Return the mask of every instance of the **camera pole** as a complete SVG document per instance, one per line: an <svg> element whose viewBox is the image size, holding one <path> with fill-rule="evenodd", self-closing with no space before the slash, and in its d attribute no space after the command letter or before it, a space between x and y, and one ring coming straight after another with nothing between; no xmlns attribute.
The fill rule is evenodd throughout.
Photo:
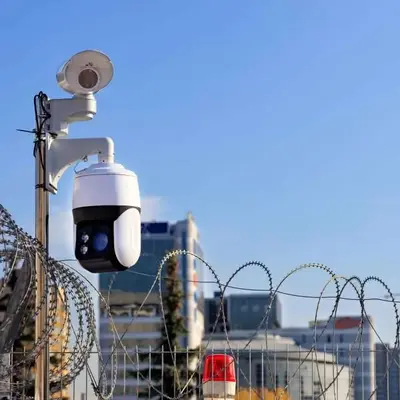
<svg viewBox="0 0 400 400"><path fill-rule="evenodd" d="M35 237L47 249L49 242L48 232L49 212L49 193L56 193L59 180L64 172L72 163L91 155L97 155L99 163L109 163L114 161L114 144L111 138L52 139L47 132L48 125L43 133L39 133L36 139L35 164L36 177L35 196ZM43 259L36 253L35 265L37 286L36 291L36 308L38 314L35 320L35 341L37 342L47 331L48 310L47 287L47 278ZM49 341L46 340L42 350L36 359L35 370L35 400L49 400ZM58 100L49 100L49 104L53 102ZM45 125L41 117L41 124Z"/></svg>
<svg viewBox="0 0 400 400"><path fill-rule="evenodd" d="M73 98L49 100L42 92L36 97L35 104L36 116L35 167L35 237L48 251L49 193L56 194L58 182L64 172L73 162L91 154L98 154L100 160L106 155L106 160L113 160L114 144L110 138L56 140L57 135L68 136L68 125L73 122L91 120L96 114L96 101L93 94L107 86L113 77L113 67L109 58L104 54L97 51L89 50L78 53L68 61L57 75L57 81L64 90L75 95ZM36 283L36 293L35 304L37 314L35 320L35 343L48 332L48 285L45 264L46 260L41 257L38 250L35 257ZM45 340L35 362L35 400L49 400L50 389L49 384L49 341ZM81 82L76 83L78 70L80 74L85 73L82 79L91 79L95 73L97 79L93 87L86 84L81 87ZM87 67L89 60L92 66ZM97 71L100 67L102 74ZM86 67L81 71L82 65Z"/></svg>
<svg viewBox="0 0 400 400"><path fill-rule="evenodd" d="M35 147L35 226L35 237L46 249L48 245L48 239L47 235L48 231L49 207L49 193L45 187L45 172L46 138L44 132L37 132ZM45 334L48 314L47 283L47 279L44 264L45 260L41 258L39 252L36 252L35 262L36 278L36 309L38 313L35 320L35 343L39 340L41 336ZM35 400L49 400L49 384L48 380L49 368L49 343L47 339L35 362ZM39 116L40 123L43 121L43 117ZM41 110L41 104L37 105Z"/></svg>

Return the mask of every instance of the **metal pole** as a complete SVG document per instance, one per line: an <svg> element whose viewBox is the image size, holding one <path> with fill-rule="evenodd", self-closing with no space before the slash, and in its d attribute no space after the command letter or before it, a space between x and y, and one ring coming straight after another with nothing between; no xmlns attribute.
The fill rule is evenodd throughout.
<svg viewBox="0 0 400 400"><path fill-rule="evenodd" d="M49 205L49 194L45 189L45 158L46 144L42 133L38 133L43 136L41 136L37 145L35 157L35 169L36 175L35 184L35 238L47 249L47 229ZM39 310L35 322L35 340L37 341L44 333L46 329L48 308L47 310L46 276L43 264L44 260L36 252L35 264L37 285L36 294L36 309ZM36 360L35 367L35 400L48 400L48 376L49 370L48 366L49 356L49 344L47 339L42 349Z"/></svg>

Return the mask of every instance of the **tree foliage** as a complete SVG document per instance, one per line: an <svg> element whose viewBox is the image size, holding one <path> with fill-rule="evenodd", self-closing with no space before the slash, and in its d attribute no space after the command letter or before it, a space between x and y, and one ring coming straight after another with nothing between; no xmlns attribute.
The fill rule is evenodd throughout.
<svg viewBox="0 0 400 400"><path fill-rule="evenodd" d="M184 317L182 315L183 295L182 284L179 278L179 271L178 262L175 256L168 259L166 266L165 293L164 295L163 304L164 313L161 325L161 338L156 349L150 352L144 353L140 353L138 360L150 366L140 370L140 375L142 380L146 380L152 383L139 393L139 397L148 398L162 398L161 393L172 398L176 397L183 391L183 398L190 398L194 395L198 395L196 387L197 387L198 377L191 368L193 364L197 364L196 360L199 356L200 349L186 349L181 346L180 341L183 336L187 334ZM137 372L133 372L131 376L136 377Z"/></svg>

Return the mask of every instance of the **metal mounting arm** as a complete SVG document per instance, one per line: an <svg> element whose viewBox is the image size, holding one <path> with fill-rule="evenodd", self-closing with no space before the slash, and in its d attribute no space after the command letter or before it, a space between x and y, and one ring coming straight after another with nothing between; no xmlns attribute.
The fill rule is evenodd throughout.
<svg viewBox="0 0 400 400"><path fill-rule="evenodd" d="M65 99L50 99L48 102L49 111L51 115L47 126L47 130L60 136L68 135L69 125L74 122L91 120L96 115L97 109L96 100L93 95L86 95L76 96Z"/></svg>
<svg viewBox="0 0 400 400"><path fill-rule="evenodd" d="M45 164L46 172L46 190L56 195L58 188L58 182L66 170L75 162L84 159L86 156L98 154L99 163L114 163L114 143L112 139L107 137L103 138L85 138L73 139L61 138L53 139L48 133L46 136L46 148L47 148Z"/></svg>

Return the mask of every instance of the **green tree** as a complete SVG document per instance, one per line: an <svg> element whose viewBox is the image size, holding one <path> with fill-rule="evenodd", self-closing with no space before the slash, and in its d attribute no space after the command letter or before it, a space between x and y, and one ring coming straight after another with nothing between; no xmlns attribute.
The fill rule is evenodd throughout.
<svg viewBox="0 0 400 400"><path fill-rule="evenodd" d="M162 336L157 348L149 353L141 353L138 358L141 362L149 364L149 368L145 368L140 371L141 377L152 382L152 386L144 388L144 390L139 393L139 397L148 398L161 398L160 393L172 398L176 397L185 388L182 398L189 398L194 395L198 395L197 390L198 375L196 372L188 385L188 381L192 376L194 371L192 371L189 365L195 363L199 356L200 349L194 349L188 350L180 346L180 338L187 333L185 326L185 322L181 312L183 297L182 284L179 278L178 263L175 256L168 259L166 266L165 293L163 300L164 316L161 325L161 330ZM136 378L136 372L132 372L132 376Z"/></svg>

